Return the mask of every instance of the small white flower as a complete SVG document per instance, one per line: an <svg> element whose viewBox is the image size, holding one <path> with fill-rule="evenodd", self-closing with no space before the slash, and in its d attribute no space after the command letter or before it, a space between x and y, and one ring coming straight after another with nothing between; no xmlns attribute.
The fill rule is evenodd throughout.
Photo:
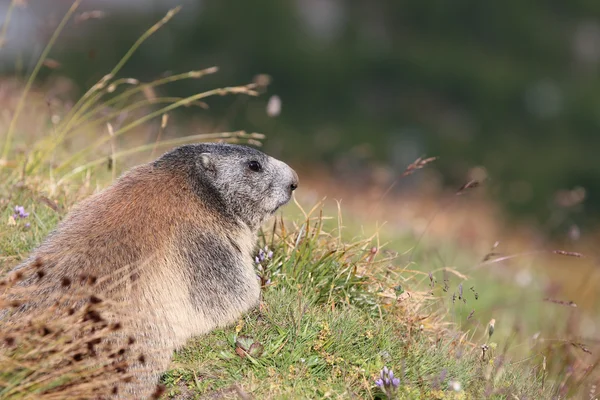
<svg viewBox="0 0 600 400"><path fill-rule="evenodd" d="M453 381L449 381L448 384L450 389L456 392L458 392L462 390L462 386L460 382L459 381L451 380Z"/></svg>

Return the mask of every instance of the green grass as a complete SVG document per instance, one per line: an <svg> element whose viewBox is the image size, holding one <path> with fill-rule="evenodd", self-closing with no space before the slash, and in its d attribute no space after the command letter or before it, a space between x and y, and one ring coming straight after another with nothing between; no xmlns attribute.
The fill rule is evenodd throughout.
<svg viewBox="0 0 600 400"><path fill-rule="evenodd" d="M465 341L460 333L451 329L438 331L439 336L410 325L408 311L397 305L388 304L379 316L373 316L371 302L344 301L343 296L333 301L320 295L319 280L303 284L300 289L286 277L286 272L293 268L285 268L271 287L265 289L261 308L242 319L237 326L217 331L204 338L198 338L176 354L174 361L176 367L163 377L168 389L168 394L194 393L198 396L214 393L231 392L237 386L256 398L381 398L382 394L374 383L384 365L393 368L402 381L397 394L399 398L483 398L503 398L511 393L521 397L539 397L542 393L540 380L533 377L518 376L513 367L500 367L504 373L494 381L494 360L480 359L478 351ZM321 259L307 247L296 255L304 260L297 266L308 279ZM240 337L249 338L251 343L260 343L262 350L252 357L236 353L236 342ZM465 391L455 392L448 385L453 381L459 382ZM350 290L356 285L348 281L341 289ZM361 287L354 287L355 292L366 290Z"/></svg>
<svg viewBox="0 0 600 400"><path fill-rule="evenodd" d="M477 363L450 357L447 348L430 349L426 338L414 338L408 346L405 329L391 318L373 319L361 310L350 306L342 306L335 309L309 301L302 294L282 289L273 289L266 292L262 312L255 312L245 318L238 333L236 328L217 331L205 339L197 339L186 348L178 352L174 363L179 367L171 371L164 378L170 393L178 393L177 379L182 377L185 383L201 393L222 390L236 384L257 398L288 397L298 398L323 397L377 396L373 380L385 364L394 368L399 375L404 363L409 365L401 387L409 391L416 386L419 377L435 377L445 369L449 376L471 385ZM262 354L251 357L241 357L236 352L236 339L243 335L265 346Z"/></svg>

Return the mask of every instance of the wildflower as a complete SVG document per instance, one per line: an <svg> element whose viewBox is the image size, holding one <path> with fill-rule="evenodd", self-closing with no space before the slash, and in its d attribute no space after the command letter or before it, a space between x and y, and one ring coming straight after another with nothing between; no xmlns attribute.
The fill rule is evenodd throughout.
<svg viewBox="0 0 600 400"><path fill-rule="evenodd" d="M388 398L391 398L399 386L400 384L400 379L394 376L393 371L385 366L380 373L380 377L375 382L376 386L380 388Z"/></svg>
<svg viewBox="0 0 600 400"><path fill-rule="evenodd" d="M255 256L255 263L258 264L262 263L263 261L272 259L273 255L273 253L268 247L266 245L264 249L260 248L257 256Z"/></svg>
<svg viewBox="0 0 600 400"><path fill-rule="evenodd" d="M449 381L448 384L450 389L456 392L458 392L462 390L462 386L460 382L455 380L451 380L453 381Z"/></svg>
<svg viewBox="0 0 600 400"><path fill-rule="evenodd" d="M29 213L25 211L24 207L22 206L15 206L14 211L13 217L16 221L17 218L19 218L23 219L28 217L29 215Z"/></svg>
<svg viewBox="0 0 600 400"><path fill-rule="evenodd" d="M482 360L486 359L485 358L486 353L489 349L489 346L487 344L483 344L481 347L482 353Z"/></svg>
<svg viewBox="0 0 600 400"><path fill-rule="evenodd" d="M433 388L437 389L436 390L440 388L441 384L445 381L447 374L447 369L443 369L437 377L435 377L432 383Z"/></svg>
<svg viewBox="0 0 600 400"><path fill-rule="evenodd" d="M256 267L259 272L258 276L261 282L261 286L270 285L271 281L267 275L267 270L266 266L267 262L271 260L273 256L273 252L266 246L263 248L259 249L258 254L255 256L254 261L257 267Z"/></svg>

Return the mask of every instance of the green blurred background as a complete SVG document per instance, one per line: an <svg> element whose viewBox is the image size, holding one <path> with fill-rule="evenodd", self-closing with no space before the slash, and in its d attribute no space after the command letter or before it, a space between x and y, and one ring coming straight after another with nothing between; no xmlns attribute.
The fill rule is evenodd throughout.
<svg viewBox="0 0 600 400"><path fill-rule="evenodd" d="M162 17L168 8L183 4L182 12L141 47L121 74L148 81L167 74L219 65L220 73L201 80L170 85L160 90L163 95L183 96L218 86L248 83L258 74L267 74L273 79L267 94L257 99L238 100L227 98L211 100L209 111L183 110L174 117L182 123L203 113L218 130L242 129L267 133L266 150L300 167L317 166L359 185L372 179L375 172L385 168L390 183L418 156L440 156L435 165L442 185L456 189L469 180L474 171L486 171L488 193L516 218L532 218L551 232L566 234L575 226L590 230L600 215L600 81L600 2L587 0L552 1L546 0L487 2L476 0L382 0L360 1L322 0L102 1L84 1L81 11L103 10L102 18L71 23L49 57L59 62L61 67L43 70L42 81L65 75L73 79L80 93L107 73L145 29ZM26 74L71 2L31 0L14 10L15 21L1 63L3 74ZM280 96L283 108L277 118L269 118L264 111L270 95ZM396 185L394 191L412 190L410 185ZM10 1L1 1L4 14Z"/></svg>

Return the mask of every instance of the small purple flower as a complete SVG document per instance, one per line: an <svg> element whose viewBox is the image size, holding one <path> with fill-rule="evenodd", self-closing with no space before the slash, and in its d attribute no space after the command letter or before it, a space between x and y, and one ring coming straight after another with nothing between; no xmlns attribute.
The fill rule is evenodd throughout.
<svg viewBox="0 0 600 400"><path fill-rule="evenodd" d="M254 258L256 264L260 264L267 260L271 260L273 256L273 253L266 245L264 249L259 249L258 253L255 257L255 260Z"/></svg>
<svg viewBox="0 0 600 400"><path fill-rule="evenodd" d="M393 370L387 368L385 365L380 372L380 378L376 379L375 382L376 386L379 387L388 398L392 398L395 392L398 388L400 384L400 379L394 376Z"/></svg>
<svg viewBox="0 0 600 400"><path fill-rule="evenodd" d="M258 249L258 253L254 259L255 264L258 271L261 282L261 286L266 286L270 284L271 280L268 275L267 266L270 260L272 259L273 253L267 246L263 248Z"/></svg>
<svg viewBox="0 0 600 400"><path fill-rule="evenodd" d="M272 259L273 255L273 252L267 247L269 246L265 246L264 249L259 249L259 256L261 260L261 261L268 260Z"/></svg>
<svg viewBox="0 0 600 400"><path fill-rule="evenodd" d="M25 228L30 228L30 223L27 223L23 226L25 226Z"/></svg>
<svg viewBox="0 0 600 400"><path fill-rule="evenodd" d="M28 217L29 215L29 213L25 211L24 207L22 206L15 206L14 211L13 218L18 219L16 218L20 218L23 219Z"/></svg>
<svg viewBox="0 0 600 400"><path fill-rule="evenodd" d="M17 204L14 209L14 213L11 217L15 220L20 219L24 219L28 217L29 215L29 213L25 211L25 210L23 206L18 206Z"/></svg>

